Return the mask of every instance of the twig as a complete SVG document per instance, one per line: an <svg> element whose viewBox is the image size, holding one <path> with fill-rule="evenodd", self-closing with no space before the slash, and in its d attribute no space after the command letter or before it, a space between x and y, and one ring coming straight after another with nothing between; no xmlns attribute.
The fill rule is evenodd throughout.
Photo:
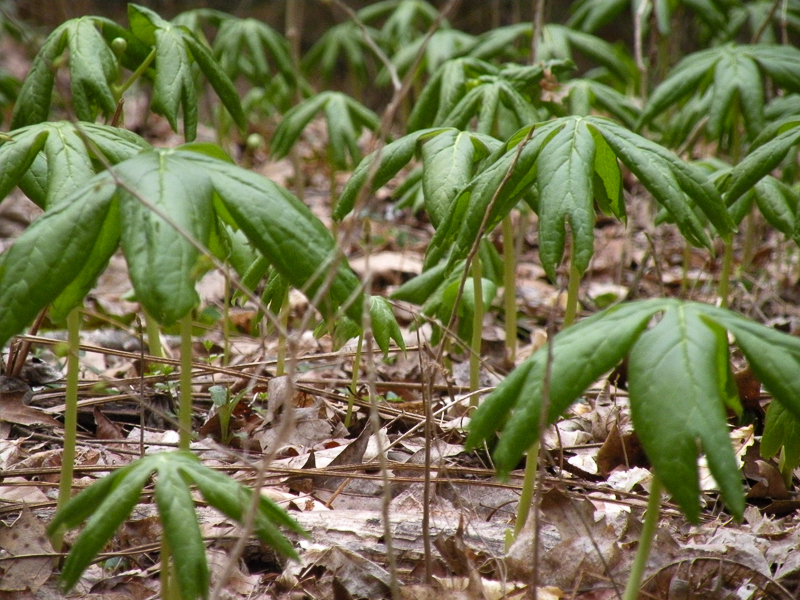
<svg viewBox="0 0 800 600"><path fill-rule="evenodd" d="M356 12L341 0L331 0L335 5L347 14L348 18L352 20L357 25L361 31L365 42L374 53L387 70L390 76L393 87L396 93L401 90L402 84L395 66L379 46L375 42L364 23L358 17Z"/></svg>
<svg viewBox="0 0 800 600"><path fill-rule="evenodd" d="M454 308L451 314L447 325L447 329L452 329L455 322L457 312L455 309L461 300L466 282L470 272L470 264L477 254L481 240L485 231L489 217L501 193L514 171L523 150L533 136L536 126L532 126L525 138L518 146L514 157L503 179L492 197L483 217L474 242L469 252L465 262L464 274L462 275L457 293L453 304ZM444 343L441 343L437 352L437 362L441 362L444 351Z"/></svg>

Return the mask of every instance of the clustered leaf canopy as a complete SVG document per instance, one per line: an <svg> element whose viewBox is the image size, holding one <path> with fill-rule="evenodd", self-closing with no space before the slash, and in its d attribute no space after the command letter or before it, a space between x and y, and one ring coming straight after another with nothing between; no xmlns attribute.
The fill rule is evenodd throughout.
<svg viewBox="0 0 800 600"><path fill-rule="evenodd" d="M725 503L738 518L744 510L741 476L728 434L726 407L739 412L740 407L729 361L728 331L755 374L784 410L800 419L800 340L751 321L726 309L671 299L654 299L617 305L596 314L560 332L553 338L547 404L543 392L549 352L546 345L523 363L488 396L472 417L467 445L474 448L501 431L492 459L501 475L514 469L526 450L537 440L543 427L553 424L590 385L629 355L628 372L629 398L634 426L657 475L690 520L696 522L700 512L697 461L700 451L704 452Z"/></svg>
<svg viewBox="0 0 800 600"><path fill-rule="evenodd" d="M118 246L122 245L137 298L148 312L164 325L176 322L199 302L194 285L199 274L200 247L207 247L213 235L222 235L221 223L242 231L250 242L290 284L313 297L324 284L336 254L333 236L305 205L281 187L259 175L217 158L221 151L210 145L197 144L173 150L155 149L142 152L93 177L34 222L0 258L0 345L24 328L40 310L55 300L83 271L80 288L72 291L62 310L66 311L84 298ZM359 280L342 259L319 307L324 316L331 317L342 307L354 322L360 323L363 299ZM94 268L91 272L84 271L87 264Z"/></svg>
<svg viewBox="0 0 800 600"><path fill-rule="evenodd" d="M193 35L188 28L170 23L151 10L135 4L128 4L130 31L108 19L97 17L84 17L67 21L50 34L37 55L20 91L12 117L11 128L16 129L46 121L49 115L57 65L61 56L68 50L72 100L76 115L81 121L94 121L98 114L110 115L115 112L121 91L117 86L119 72L117 58L109 45L118 37L126 43L119 62L134 71L148 61L154 52L154 67L147 70L145 75L153 79L152 111L164 116L176 132L178 116L182 111L185 138L189 141L194 140L197 132L197 103L198 93L194 65L199 67L238 126L244 129L246 120L238 94L230 79L214 58L210 49Z"/></svg>
<svg viewBox="0 0 800 600"><path fill-rule="evenodd" d="M179 588L185 598L205 597L209 586L209 576L204 544L198 522L190 485L196 486L205 501L231 519L242 524L251 504L252 490L221 473L203 465L195 455L188 451L155 453L114 471L71 499L56 515L47 528L50 534L63 530L76 528L87 521L66 559L60 578L61 589L69 590L77 583L81 575L122 524L139 501L144 487L154 475L156 480L154 493L166 540L171 548ZM306 533L286 512L266 497L261 496L255 518L255 534L283 557L298 558L290 541L279 531L278 525L298 534Z"/></svg>

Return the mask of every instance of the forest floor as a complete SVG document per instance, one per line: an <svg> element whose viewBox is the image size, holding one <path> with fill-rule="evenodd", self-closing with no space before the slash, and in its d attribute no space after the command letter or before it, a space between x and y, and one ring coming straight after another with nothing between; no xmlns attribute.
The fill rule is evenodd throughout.
<svg viewBox="0 0 800 600"><path fill-rule="evenodd" d="M600 600L621 597L636 547L651 474L631 429L624 380L605 378L597 383L543 439L537 510L508 549L507 542L515 527L524 463L505 482L495 478L488 453L464 451L464 427L471 411L467 354L449 350L439 362L429 326L413 329L414 307L396 305L408 350L364 357L352 389L355 341L336 349L329 336L292 328L292 422L284 429L274 402L287 376L275 377L278 338L251 326L257 310L243 301L225 309L230 290L223 276L212 271L201 282L194 349L194 450L204 463L252 486L287 509L310 535L293 538L302 562L283 562L254 538L232 566L228 555L239 535L236 527L211 508L197 503L214 585L231 565L222 598L383 598L399 580L402 598L521 598L535 581L540 599ZM775 462L759 457L760 420L769 397L739 378L755 417L749 425L731 421L731 437L741 464L749 502L743 523L734 522L718 501L714 482L701 463L704 508L700 525L690 525L666 498L641 598L800 598L800 533L797 491L786 487ZM117 256L86 303L83 336L76 491L145 453L176 447L177 339L165 332L166 361L147 356L123 258ZM62 453L64 397L64 340L62 331L46 329L19 339L33 343L21 380L0 380L0 599L57 598L58 560L43 531L54 510ZM693 248L686 271L684 241L670 225L653 228L653 205L632 180L626 184L629 213L627 225L602 217L595 225L595 255L580 288L584 316L622 299L673 296L714 303L720 256ZM160 528L151 493L145 493L139 506L69 597L143 599L158 595ZM392 207L390 186L370 199L370 245L345 248L351 266L364 277L369 269L374 294L386 295L419 272L432 229L423 217ZM736 274L731 306L752 318L787 331L798 330L797 249L756 221L758 247L747 269ZM526 217L515 292L519 322L517 364L545 343L549 331L558 331L566 291L547 280L539 263L535 216ZM483 322L482 397L513 367L507 353L500 296ZM304 201L329 224L330 199L321 143L325 133L317 126L300 149L305 178ZM37 209L18 193L0 204L0 251L35 217ZM242 395L226 436L209 390L214 385ZM253 169L294 190L293 163L257 156ZM151 141L174 146L165 124L154 118L146 127ZM293 293L290 326L298 324L309 307L303 296ZM373 433L370 410L377 410L381 428ZM349 428L344 426L349 401L356 405ZM741 262L744 233L734 246ZM426 448L432 468L425 470Z"/></svg>

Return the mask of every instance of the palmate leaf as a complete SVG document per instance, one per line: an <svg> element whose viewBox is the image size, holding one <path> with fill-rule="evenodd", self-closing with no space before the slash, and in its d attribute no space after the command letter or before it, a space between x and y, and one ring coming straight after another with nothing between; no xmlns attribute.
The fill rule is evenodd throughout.
<svg viewBox="0 0 800 600"><path fill-rule="evenodd" d="M532 138L516 156L529 128L523 129L508 142L506 153L484 167L452 203L447 219L437 230L429 246L426 262L428 266L436 264L448 251L450 264L465 257L472 245L495 195L497 199L488 217L486 232L491 231L532 186L536 184L540 217L540 253L545 270L552 279L563 256L565 237L564 221L569 221L573 233L575 265L584 270L593 252L594 199L619 216L624 216L620 191L621 179L616 160L625 165L674 219L684 236L694 245L710 247L710 242L701 222L694 213L688 199L697 204L724 238L735 228L716 189L701 170L684 162L664 148L604 118L591 117L566 117L536 125ZM513 164L515 166L504 187L500 186ZM595 178L602 184L595 188Z"/></svg>
<svg viewBox="0 0 800 600"><path fill-rule="evenodd" d="M355 74L360 81L366 81L368 77L368 61L367 57L371 51L365 41L362 32L352 20L329 27L303 56L302 63L305 72L318 70L328 82L335 75L337 66L340 60L344 60L347 66L348 73ZM367 27L368 34L373 39L378 39L379 31Z"/></svg>
<svg viewBox="0 0 800 600"><path fill-rule="evenodd" d="M384 48L395 51L410 43L417 38L422 36L436 19L439 11L431 4L423 0L384 0L379 2L374 2L358 11L357 16L363 23L371 23L378 20L383 20L383 25L378 39ZM447 26L446 22L442 25Z"/></svg>
<svg viewBox="0 0 800 600"><path fill-rule="evenodd" d="M548 358L548 347L542 348L513 372L486 399L471 419L468 447L476 447L495 433L503 431L493 455L498 472L506 475L538 437L542 425L550 426L589 385L629 355L629 393L633 423L656 473L689 519L696 522L699 515L697 456L703 450L726 505L740 518L744 508L741 480L728 435L724 409L730 394L727 338L724 330L730 332L758 377L779 403L796 416L800 416L800 381L794 375L800 367L800 341L721 308L669 299L655 299L613 306L557 334L553 340L548 410L543 416L543 384ZM662 314L659 323L648 330L648 324L657 314Z"/></svg>
<svg viewBox="0 0 800 600"><path fill-rule="evenodd" d="M640 109L628 96L607 85L591 79L570 79L564 84L568 94L569 115L587 116L598 110L609 115L630 129L634 128L639 115Z"/></svg>
<svg viewBox="0 0 800 600"><path fill-rule="evenodd" d="M77 187L83 184L102 168L94 153L99 150L104 161L115 164L151 147L145 140L132 132L114 127L91 123L74 123L62 121L40 123L9 132L9 140L0 144L0 162L4 167L0 180L0 200L18 184L25 194L43 209L53 206L68 196Z"/></svg>
<svg viewBox="0 0 800 600"><path fill-rule="evenodd" d="M538 60L546 61L550 60L573 61L575 50L598 65L606 68L623 82L628 82L635 77L635 67L632 60L621 50L596 36L569 28L565 26L551 23L544 26L540 43ZM524 39L524 47L529 50L532 33L532 23L521 23L497 28L480 36L477 43L469 52L469 56L486 60L499 57L517 58L509 55L509 50L514 48L516 42Z"/></svg>
<svg viewBox="0 0 800 600"><path fill-rule="evenodd" d="M272 142L272 153L275 158L282 158L288 154L310 121L321 111L325 114L329 140L330 156L333 167L339 170L346 170L351 164L357 164L361 159L361 153L358 144L358 139L363 129L374 130L378 128L380 120L376 114L355 100L340 92L325 91L312 97L288 111L275 132Z"/></svg>
<svg viewBox="0 0 800 600"><path fill-rule="evenodd" d="M413 132L385 146L380 153L380 162L372 182L372 192L384 185L412 160L417 153L421 154L423 166L422 177L422 187L424 194L424 204L433 225L437 228L449 210L449 206L459 191L473 176L478 164L501 146L499 141L489 136L450 128L430 128ZM365 183L377 152L366 157L358 166L343 190L334 211L334 219L341 220L352 211L359 194Z"/></svg>
<svg viewBox="0 0 800 600"><path fill-rule="evenodd" d="M693 53L683 58L652 94L640 117L639 126L649 123L658 115L691 96L704 93L710 88L712 94L709 104L707 130L710 137L718 139L726 123L730 122L732 111L737 110L742 114L749 138L753 139L760 133L764 123L764 89L766 76L770 78L776 85L788 91L800 91L800 50L786 45L777 46L764 44L750 45L727 44Z"/></svg>
<svg viewBox="0 0 800 600"><path fill-rule="evenodd" d="M182 108L185 139L189 141L195 140L197 128L197 101L198 95L192 65L197 64L228 111L236 124L243 130L247 124L238 94L230 79L215 60L209 48L201 42L186 28L174 25L163 19L150 9L132 3L127 6L131 31L140 41L156 50L152 109L166 118L176 132L178 113Z"/></svg>
<svg viewBox="0 0 800 600"><path fill-rule="evenodd" d="M380 152L380 163L375 172L370 191L374 192L388 183L405 166L413 159L418 148L418 142L421 137L429 134L433 135L446 130L442 128L430 128L416 131L386 145ZM342 191L333 212L333 218L337 220L343 220L353 209L359 193L366 183L373 163L378 155L377 151L364 158L358 165Z"/></svg>
<svg viewBox="0 0 800 600"><path fill-rule="evenodd" d="M273 61L277 70L291 86L297 81L288 42L285 37L262 21L251 18L242 19L230 17L223 20L213 42L213 51L223 69L234 82L240 74L252 84L261 87L266 87L273 74L268 59Z"/></svg>
<svg viewBox="0 0 800 600"><path fill-rule="evenodd" d="M92 254L99 232L103 231L116 187L107 175L101 175L56 206L34 221L9 249L0 255L0 346L5 344L9 338L23 330L43 308L55 300L78 275Z"/></svg>
<svg viewBox="0 0 800 600"><path fill-rule="evenodd" d="M314 298L326 283L330 283L317 306L327 319L342 311L360 325L363 302L361 283L343 259L331 281L327 282L336 252L335 241L328 230L310 210L287 191L259 175L197 150L208 150L207 145L193 145L188 149L145 151L94 177L33 223L0 258L0 345L24 328L32 318L77 279L75 290L82 290L94 279L78 277L87 264L100 271L116 246L114 242L119 235L137 299L162 325L176 322L196 305L195 281L203 273L199 250L183 236L188 234L198 245L208 246L213 226L219 218L235 229L240 229L251 243L294 286ZM74 290L69 297L77 302L81 296Z"/></svg>
<svg viewBox="0 0 800 600"><path fill-rule="evenodd" d="M205 597L209 584L206 556L190 486L196 484L205 501L228 517L241 524L250 506L252 491L218 472L202 465L194 454L180 451L148 455L118 470L98 481L70 500L55 516L47 529L50 534L78 527L88 518L88 522L70 550L61 573L61 585L66 592L75 585L83 572L107 543L138 502L145 484L156 474L155 498L166 541L171 550L181 597L187 599ZM284 511L262 495L256 517L255 533L281 555L296 559L297 555L289 542L277 527L284 527L299 534L304 534L302 528Z"/></svg>
<svg viewBox="0 0 800 600"><path fill-rule="evenodd" d="M401 46L391 57L391 61L400 76L404 76L415 62L424 44L424 52L418 73L424 72L431 76L444 62L466 54L475 44L477 38L470 34L451 28L441 28L434 32L430 38L420 37L406 45ZM389 83L389 74L385 67L377 76L376 83L383 85Z"/></svg>
<svg viewBox="0 0 800 600"><path fill-rule="evenodd" d="M57 61L65 51L69 51L69 67L71 75L71 85L72 99L76 116L82 121L93 121L99 112L107 115L113 114L117 103L111 88L118 75L116 58L98 29L104 20L94 17L84 17L67 21L52 32L42 46L33 63L20 91L11 120L11 128L16 129L45 121L49 114Z"/></svg>
<svg viewBox="0 0 800 600"><path fill-rule="evenodd" d="M724 190L726 204L731 205L782 162L791 148L800 142L800 119L790 119L783 122L777 123L767 128L752 144L756 147L737 165L732 170L732 174Z"/></svg>

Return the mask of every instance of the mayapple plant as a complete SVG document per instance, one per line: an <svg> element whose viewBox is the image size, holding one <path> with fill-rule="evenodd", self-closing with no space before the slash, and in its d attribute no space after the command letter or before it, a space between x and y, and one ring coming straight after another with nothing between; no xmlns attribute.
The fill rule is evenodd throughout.
<svg viewBox="0 0 800 600"><path fill-rule="evenodd" d="M796 432L800 409L800 340L751 321L726 309L662 298L615 305L561 331L550 342L522 364L485 398L470 420L467 447L475 448L501 434L492 454L495 467L501 475L507 475L540 436L595 381L628 356L628 388L632 421L655 472L643 533L624 599L636 599L650 544L657 528L661 482L690 521L697 523L700 515L700 493L697 461L700 451L704 452L723 501L734 516L741 520L745 504L739 467L729 438L726 410L742 411L730 364L729 333L756 375L773 396L778 410L793 416L793 422L781 421L784 431ZM788 450L795 459L798 452L796 439Z"/></svg>
<svg viewBox="0 0 800 600"><path fill-rule="evenodd" d="M128 4L129 30L101 17L84 17L67 21L50 34L37 55L23 84L12 117L11 128L16 129L45 121L50 113L52 93L55 81L55 68L62 64L67 49L72 95L72 105L79 120L94 121L98 114L113 115L125 90L142 76L153 80L152 110L166 118L176 131L178 115L182 110L185 137L189 142L196 137L198 116L197 103L198 93L194 65L199 67L239 127L245 127L246 120L237 93L230 79L215 60L210 49L184 27L173 25L149 9L133 4ZM134 72L126 82L119 83L120 64Z"/></svg>

